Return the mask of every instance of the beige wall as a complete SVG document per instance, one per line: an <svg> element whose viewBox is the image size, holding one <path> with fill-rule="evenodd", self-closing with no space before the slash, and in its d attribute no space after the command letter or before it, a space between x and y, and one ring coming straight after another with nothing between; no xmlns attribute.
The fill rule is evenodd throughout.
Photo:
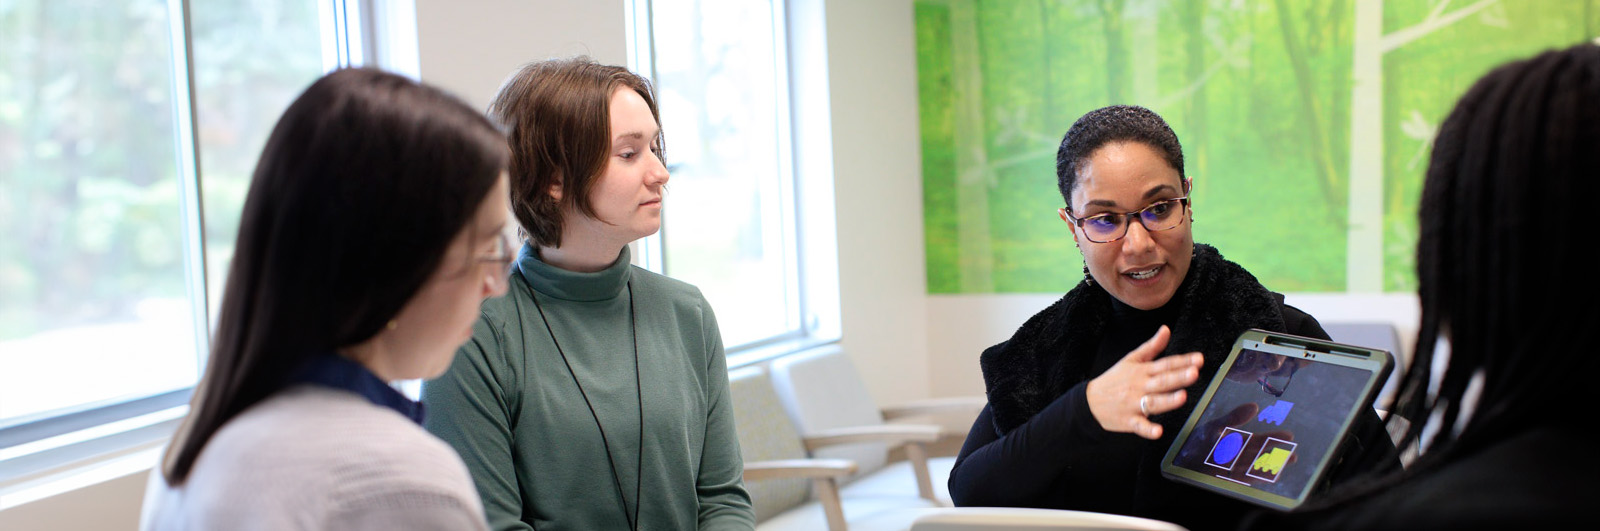
<svg viewBox="0 0 1600 531"><path fill-rule="evenodd" d="M140 511L147 478L145 470L135 472L13 507L0 512L0 530L13 531L64 531L75 530L134 531L138 529Z"/></svg>

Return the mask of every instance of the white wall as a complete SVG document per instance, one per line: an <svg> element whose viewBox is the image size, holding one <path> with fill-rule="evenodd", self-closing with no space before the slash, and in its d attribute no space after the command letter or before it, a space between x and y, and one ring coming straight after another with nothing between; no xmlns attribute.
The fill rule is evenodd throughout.
<svg viewBox="0 0 1600 531"><path fill-rule="evenodd" d="M1009 338L1024 321L1059 298L1061 294L1026 294L976 295L929 295L928 316L930 388L932 396L953 396L982 394L985 389L979 365L979 356L984 349Z"/></svg>
<svg viewBox="0 0 1600 531"><path fill-rule="evenodd" d="M1009 337L1023 321L1060 295L927 295L926 282L914 24L911 0L830 0L826 6L837 215L843 344L881 405L925 397L981 394L984 388L977 360L983 348Z"/></svg>
<svg viewBox="0 0 1600 531"><path fill-rule="evenodd" d="M451 91L481 109L486 108L500 84L515 68L527 62L556 57L587 55L604 64L627 64L627 40L625 29L623 0L541 0L536 2L513 0L415 0L421 79Z"/></svg>
<svg viewBox="0 0 1600 531"><path fill-rule="evenodd" d="M929 397L928 327L922 222L921 177L915 54L912 6L910 0L833 0L826 2L827 48L832 122L841 315L844 348L861 371L879 404Z"/></svg>

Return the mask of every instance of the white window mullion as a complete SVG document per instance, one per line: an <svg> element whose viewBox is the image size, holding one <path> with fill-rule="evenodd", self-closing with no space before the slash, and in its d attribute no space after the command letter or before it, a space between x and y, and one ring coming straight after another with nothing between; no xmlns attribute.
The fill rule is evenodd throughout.
<svg viewBox="0 0 1600 531"><path fill-rule="evenodd" d="M366 50L373 47L366 36L371 32L363 31L363 25L372 22L364 16L365 11L360 0L324 0L318 3L320 15L320 24L323 43L323 59L324 71L331 71L339 68L366 65Z"/></svg>
<svg viewBox="0 0 1600 531"><path fill-rule="evenodd" d="M188 0L168 0L173 97L172 101L174 128L177 138L175 146L176 164L182 222L182 239L186 288L193 318L197 366L203 371L208 357L210 342L210 314L207 296L204 217L200 176L201 164L199 152L193 68L192 30Z"/></svg>
<svg viewBox="0 0 1600 531"><path fill-rule="evenodd" d="M632 71L647 78L653 84L659 83L655 68L655 49L653 44L652 5L651 0L626 0L625 5L625 31L628 60L627 67ZM665 274L665 248L663 244L664 235L669 229L664 216L661 228L658 232L629 244L633 264L653 272ZM671 136L665 136L670 149ZM659 86L657 85L657 94L659 99Z"/></svg>

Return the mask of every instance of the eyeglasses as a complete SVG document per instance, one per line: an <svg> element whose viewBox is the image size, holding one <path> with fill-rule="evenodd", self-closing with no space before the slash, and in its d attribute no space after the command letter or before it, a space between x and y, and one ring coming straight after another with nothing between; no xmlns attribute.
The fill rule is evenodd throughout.
<svg viewBox="0 0 1600 531"><path fill-rule="evenodd" d="M1162 231L1174 228L1181 224L1190 199L1186 196L1154 202L1137 211L1124 213L1109 212L1083 218L1074 217L1068 208L1062 208L1058 211L1072 223L1079 227L1091 242L1100 243L1109 243L1125 237L1132 220L1137 219L1147 231Z"/></svg>
<svg viewBox="0 0 1600 531"><path fill-rule="evenodd" d="M497 266L497 281L502 282L510 275L511 267L515 260L516 253L510 237L502 230L494 241L494 246L489 253L479 257L477 261L490 263Z"/></svg>
<svg viewBox="0 0 1600 531"><path fill-rule="evenodd" d="M1281 385L1275 385L1269 381L1269 377L1274 376L1273 372L1260 377L1257 381L1263 391L1275 397L1281 397L1288 387L1292 380L1300 365L1290 360L1291 365L1286 378Z"/></svg>

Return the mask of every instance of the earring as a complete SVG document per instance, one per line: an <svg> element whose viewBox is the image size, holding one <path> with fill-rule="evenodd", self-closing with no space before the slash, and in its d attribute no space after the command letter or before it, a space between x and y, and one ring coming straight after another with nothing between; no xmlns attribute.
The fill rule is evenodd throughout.
<svg viewBox="0 0 1600 531"><path fill-rule="evenodd" d="M386 324L386 329L391 330L395 330L397 327L397 321L393 320L389 320Z"/></svg>
<svg viewBox="0 0 1600 531"><path fill-rule="evenodd" d="M1083 276L1086 283L1094 286L1095 282L1086 263L1083 266Z"/></svg>

